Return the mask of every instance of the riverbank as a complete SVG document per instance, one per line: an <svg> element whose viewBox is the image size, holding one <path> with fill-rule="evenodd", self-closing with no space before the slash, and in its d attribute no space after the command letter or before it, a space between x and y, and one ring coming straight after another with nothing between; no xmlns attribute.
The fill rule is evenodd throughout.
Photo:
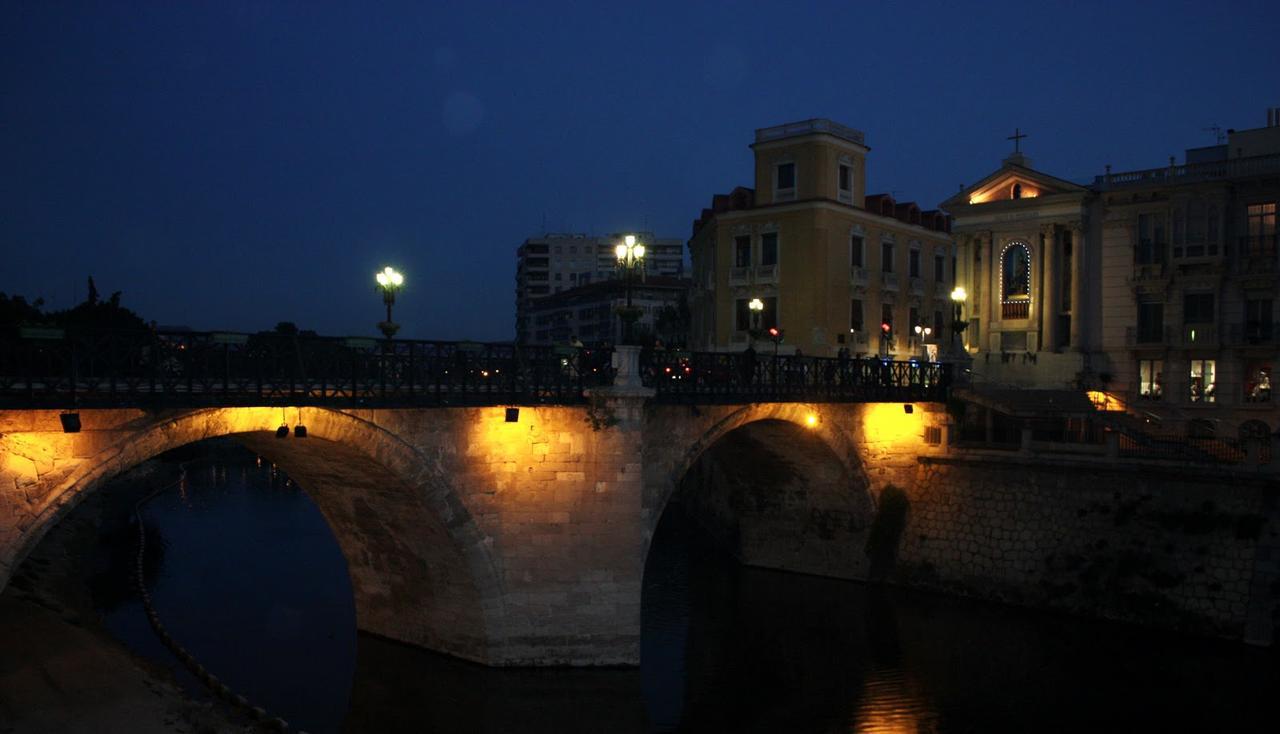
<svg viewBox="0 0 1280 734"><path fill-rule="evenodd" d="M114 483L115 491L95 493L52 529L18 570L0 598L0 734L126 734L251 732L247 723L237 721L214 702L190 700L167 670L130 652L105 629L95 609L91 588L96 565L101 567L100 532L118 526L140 496L167 478L173 467L157 460L130 472L127 482Z"/></svg>

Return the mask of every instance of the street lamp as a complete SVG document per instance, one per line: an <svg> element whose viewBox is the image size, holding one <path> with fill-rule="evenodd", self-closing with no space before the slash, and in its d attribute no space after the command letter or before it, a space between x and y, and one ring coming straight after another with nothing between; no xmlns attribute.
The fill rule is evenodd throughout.
<svg viewBox="0 0 1280 734"><path fill-rule="evenodd" d="M761 299L757 297L752 299L748 304L750 315L750 328L749 333L751 341L751 348L754 349L754 340L758 337L761 326L761 321L764 305Z"/></svg>
<svg viewBox="0 0 1280 734"><path fill-rule="evenodd" d="M953 305L952 338L952 348L954 352L956 337L963 332L967 327L967 323L962 320L962 313L963 305L967 298L967 293L964 287L957 285L953 290L950 295Z"/></svg>
<svg viewBox="0 0 1280 734"><path fill-rule="evenodd" d="M917 324L912 328L916 336L916 341L919 346L923 347L924 343L932 333L932 327Z"/></svg>
<svg viewBox="0 0 1280 734"><path fill-rule="evenodd" d="M623 332L623 344L631 344L631 339L632 326L639 316L639 310L632 307L632 286L633 272L638 269L643 273L645 250L645 246L638 242L634 235L626 235L623 242L618 244L615 249L617 264L623 275L626 303L625 307L619 310L619 315L622 322Z"/></svg>
<svg viewBox="0 0 1280 734"><path fill-rule="evenodd" d="M392 309L398 291L402 288L404 281L404 276L388 265L383 270L376 273L375 278L379 289L382 293L386 309L386 320L377 325L388 340L392 338L400 326L392 321Z"/></svg>

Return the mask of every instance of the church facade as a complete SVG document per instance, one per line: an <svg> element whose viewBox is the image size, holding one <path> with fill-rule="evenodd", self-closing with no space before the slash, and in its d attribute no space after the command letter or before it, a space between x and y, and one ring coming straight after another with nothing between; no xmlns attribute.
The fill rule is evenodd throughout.
<svg viewBox="0 0 1280 734"><path fill-rule="evenodd" d="M1030 387L1099 389L1121 398L1129 411L1169 430L1202 436L1245 437L1280 431L1280 412L1270 390L1280 346L1275 307L1280 291L1276 212L1280 196L1280 120L1273 111L1265 128L1228 132L1220 145L1187 150L1185 160L1150 169L1098 175L1090 184L1070 183L1034 169L1026 157L1016 152L997 170L942 204L953 216L959 263L957 281L968 291L965 338L975 381Z"/></svg>

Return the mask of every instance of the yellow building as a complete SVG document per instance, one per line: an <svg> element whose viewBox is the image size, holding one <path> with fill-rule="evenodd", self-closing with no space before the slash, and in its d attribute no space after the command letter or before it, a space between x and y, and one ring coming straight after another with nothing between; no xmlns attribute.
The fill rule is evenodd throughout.
<svg viewBox="0 0 1280 734"><path fill-rule="evenodd" d="M729 194L717 195L693 225L690 247L694 280L691 348L721 352L747 348L754 328L763 331L776 326L784 333L780 351L828 357L847 347L853 355L888 354L900 357L925 354L926 344L946 344L950 337L954 253L948 216L940 211L922 211L913 202L897 203L888 194L865 196L866 147L864 133L824 119L813 119L755 131L755 188L739 187ZM765 308L753 325L749 302L760 298Z"/></svg>

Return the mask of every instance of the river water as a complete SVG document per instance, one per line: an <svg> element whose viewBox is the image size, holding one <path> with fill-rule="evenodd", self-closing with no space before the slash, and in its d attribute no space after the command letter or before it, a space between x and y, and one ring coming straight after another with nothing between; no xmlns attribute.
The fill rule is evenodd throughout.
<svg viewBox="0 0 1280 734"><path fill-rule="evenodd" d="M194 445L167 457L149 481L164 484L185 461L185 477L144 506L149 536L146 573L156 608L173 636L228 685L300 729L312 732L847 732L891 734L925 732L1267 731L1277 719L1272 701L1280 686L1280 664L1272 651L961 599L741 567L706 542L678 506L666 511L654 541L644 580L642 664L639 670L493 670L357 633L346 564L322 517L303 490L270 463L225 440ZM129 581L133 535L127 527L104 527L90 587L108 630L138 653L170 668L193 697L207 697L202 688L155 638Z"/></svg>

